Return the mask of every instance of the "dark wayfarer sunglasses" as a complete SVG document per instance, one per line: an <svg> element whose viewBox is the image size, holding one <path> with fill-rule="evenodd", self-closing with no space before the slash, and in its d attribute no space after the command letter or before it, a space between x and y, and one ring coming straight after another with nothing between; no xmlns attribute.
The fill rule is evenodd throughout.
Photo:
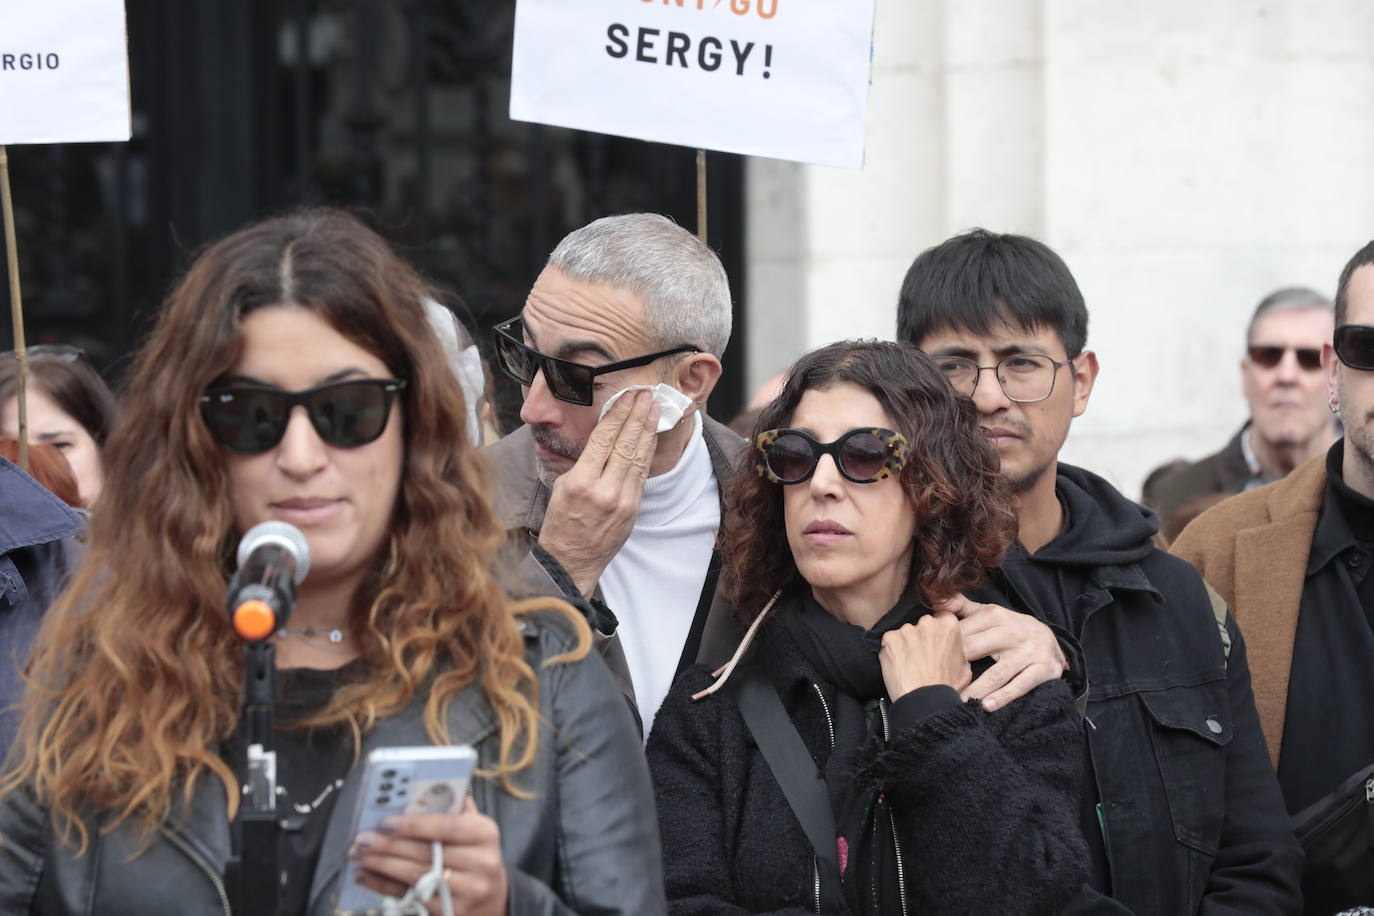
<svg viewBox="0 0 1374 916"><path fill-rule="evenodd" d="M1274 369L1290 350L1295 353L1298 364L1303 371L1312 372L1321 369L1320 348L1305 348L1268 345L1249 345L1248 356L1252 363L1266 369Z"/></svg>
<svg viewBox="0 0 1374 916"><path fill-rule="evenodd" d="M755 441L757 473L776 484L799 484L811 478L823 454L831 455L841 475L851 482L862 484L875 482L899 473L909 457L907 441L900 433L885 428L858 428L848 431L830 443L821 443L808 433L797 429L784 428L760 432Z"/></svg>
<svg viewBox="0 0 1374 916"><path fill-rule="evenodd" d="M493 327L493 332L498 365L507 376L518 384L527 387L532 385L535 375L542 371L551 394L557 399L580 406L587 406L593 404L593 383L597 376L619 370L647 365L663 357L680 353L699 353L701 348L685 345L642 356L598 366L590 366L546 355L523 344L523 320L518 316Z"/></svg>
<svg viewBox="0 0 1374 916"><path fill-rule="evenodd" d="M1338 359L1349 368L1365 371L1374 371L1374 325L1346 324L1336 327L1333 338L1333 346Z"/></svg>
<svg viewBox="0 0 1374 916"><path fill-rule="evenodd" d="M403 379L354 379L325 384L299 392L289 392L275 387L236 385L209 388L201 399L201 413L212 435L225 448L236 453L255 454L272 449L283 439L294 406L303 406L315 430L325 443L339 448L356 448L376 440L385 429L394 397L407 385Z"/></svg>

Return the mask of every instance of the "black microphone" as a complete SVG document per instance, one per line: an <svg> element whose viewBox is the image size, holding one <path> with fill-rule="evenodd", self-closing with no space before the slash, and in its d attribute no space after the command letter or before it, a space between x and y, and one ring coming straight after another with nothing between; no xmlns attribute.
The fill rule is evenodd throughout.
<svg viewBox="0 0 1374 916"><path fill-rule="evenodd" d="M250 643L265 640L285 625L295 601L297 587L307 574L310 566L308 545L302 533L292 525L277 521L267 521L254 526L242 538L237 553L238 569L230 581L228 593L228 610L235 632Z"/></svg>

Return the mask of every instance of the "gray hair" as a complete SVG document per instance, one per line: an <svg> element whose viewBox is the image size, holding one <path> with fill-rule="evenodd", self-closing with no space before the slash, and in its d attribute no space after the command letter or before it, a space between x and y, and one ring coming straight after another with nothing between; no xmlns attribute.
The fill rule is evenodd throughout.
<svg viewBox="0 0 1374 916"><path fill-rule="evenodd" d="M644 298L647 331L662 347L693 345L720 358L726 349L732 329L732 307L727 277L718 256L702 241L661 214L633 213L601 218L569 234L553 250L547 264L576 279L629 291Z"/></svg>
<svg viewBox="0 0 1374 916"><path fill-rule="evenodd" d="M1272 311L1323 309L1330 311L1334 308L1332 301L1314 290L1306 287L1284 287L1273 292L1264 297L1254 310L1246 329L1246 342L1248 346L1253 339L1254 330L1261 317Z"/></svg>

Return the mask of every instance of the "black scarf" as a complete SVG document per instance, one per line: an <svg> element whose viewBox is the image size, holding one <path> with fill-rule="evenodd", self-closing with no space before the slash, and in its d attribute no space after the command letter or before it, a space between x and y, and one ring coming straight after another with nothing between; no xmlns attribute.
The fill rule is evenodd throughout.
<svg viewBox="0 0 1374 916"><path fill-rule="evenodd" d="M878 753L883 742L882 720L874 701L888 698L878 656L884 634L929 613L914 586L908 586L892 609L869 630L840 620L821 607L808 588L780 617L792 639L820 682L837 688L832 710L835 745L822 768L839 832L848 845L848 867L844 870L845 896L853 913L868 914L877 900L879 913L890 912L896 905L896 859L885 814L875 826L875 793L858 789L854 775L861 764Z"/></svg>
<svg viewBox="0 0 1374 916"><path fill-rule="evenodd" d="M840 620L821 607L809 590L805 590L795 611L784 615L789 632L806 660L822 679L860 703L887 696L878 655L884 634L904 624L914 622L930 610L922 604L915 588L907 587L893 608L868 630Z"/></svg>

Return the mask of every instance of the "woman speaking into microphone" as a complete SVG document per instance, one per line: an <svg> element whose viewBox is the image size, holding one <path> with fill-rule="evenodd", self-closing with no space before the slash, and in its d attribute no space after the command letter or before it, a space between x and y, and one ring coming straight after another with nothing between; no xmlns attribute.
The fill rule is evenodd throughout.
<svg viewBox="0 0 1374 916"><path fill-rule="evenodd" d="M279 682L275 743L282 829L279 914L331 914L350 861L363 887L396 898L429 873L446 885L455 912L468 914L657 913L665 909L652 794L631 713L589 645L588 631L574 610L554 600L514 603L491 572L505 533L488 505L483 469L467 437L463 397L421 304L433 294L383 240L346 214L318 209L258 223L207 248L173 291L129 375L124 413L108 443L102 507L91 526L87 561L47 617L33 652L20 732L0 789L0 911L7 913L228 913L224 876L244 780L243 643L231 627L224 600L240 535L261 521L285 521L305 534L311 562L287 625L274 636ZM471 797L452 813L405 813L355 837L350 830L364 764L374 748L470 743L478 753Z"/></svg>

